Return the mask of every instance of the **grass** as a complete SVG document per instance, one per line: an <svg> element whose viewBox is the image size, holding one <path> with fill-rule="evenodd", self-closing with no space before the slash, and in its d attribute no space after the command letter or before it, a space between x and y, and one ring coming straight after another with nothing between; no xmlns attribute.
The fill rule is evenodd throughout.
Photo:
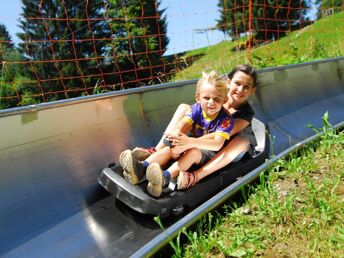
<svg viewBox="0 0 344 258"><path fill-rule="evenodd" d="M268 44L263 45L252 49L251 54L246 51L234 51L235 47L245 40L244 38L237 41L225 41L216 45L191 51L185 54L182 58L186 59L195 56L202 56L185 69L179 72L174 76L173 81L198 78L201 70L206 71L214 70L224 74L231 70L234 66L240 63L249 63L258 68L273 67L283 65L292 64L332 57L344 56L344 12L340 12L319 20L315 23L300 30L292 32L287 36Z"/></svg>
<svg viewBox="0 0 344 258"><path fill-rule="evenodd" d="M292 153L288 158L277 161L266 174L262 174L258 185L250 187L243 203L232 203L226 206L224 214L210 213L192 230L183 230L177 240L173 243L174 257L318 257L344 257L344 132L336 132L328 122L328 117L326 113L323 119L325 125L320 129L313 128L319 132L324 132L320 139L307 145L296 153ZM188 244L182 245L180 239L181 235L187 236Z"/></svg>
<svg viewBox="0 0 344 258"><path fill-rule="evenodd" d="M319 140L309 144L296 153L291 154L288 158L277 161L266 174L261 175L259 184L244 189L242 201L229 203L224 207L225 213L211 212L191 229L183 229L175 240L170 242L175 257L337 257L344 257L344 132L335 132L328 121L328 115L323 116L323 127L319 129L309 126L318 133L323 133ZM174 80L181 80L198 78L201 71L209 71L214 69L221 73L225 74L238 63L249 63L257 68L272 67L322 59L344 55L344 11L332 16L328 16L301 30L292 32L285 37L268 44L252 49L250 57L246 51L232 51L239 42L225 42L212 46L188 52L182 58L200 57L186 69L176 74Z"/></svg>

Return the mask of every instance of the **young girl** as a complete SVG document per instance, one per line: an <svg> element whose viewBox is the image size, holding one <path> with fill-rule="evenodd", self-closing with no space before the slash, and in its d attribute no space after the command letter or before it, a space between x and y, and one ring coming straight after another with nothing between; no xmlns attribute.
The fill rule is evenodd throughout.
<svg viewBox="0 0 344 258"><path fill-rule="evenodd" d="M231 139L228 144L209 161L204 166L193 172L180 172L178 177L177 184L177 189L185 189L195 184L203 178L224 167L230 163L240 160L247 152L250 156L252 154L256 143L254 135L251 128L251 123L254 113L254 112L247 100L250 96L254 94L257 81L257 75L254 69L250 65L242 64L235 67L227 76L230 81L228 86L229 90L228 95L229 97L224 106L231 114L234 120L234 127L231 133ZM158 144L155 148L145 148L137 147L132 152L133 157L143 160L156 151L164 147L164 140L174 129L181 118L186 114L190 112L190 106L186 104L181 104L177 109L172 119L167 127L163 136Z"/></svg>
<svg viewBox="0 0 344 258"><path fill-rule="evenodd" d="M228 98L227 79L220 77L213 71L208 74L203 73L202 79L198 80L195 97L197 103L191 106L191 112L178 122L172 133L168 135L167 139L171 142L171 147L165 146L154 153L141 163L134 158L130 150L124 151L120 156L120 162L124 170L124 176L126 180L133 184L139 182L143 177L146 171L148 183L147 189L150 194L156 197L160 196L163 190L168 184L170 180L176 178L179 174L180 170L188 170L193 164L202 165L213 157L222 147L225 141L229 139L233 126L233 120L230 114L223 106L227 101ZM172 159L177 159L182 152L183 154L180 159L167 169L163 171L160 166L165 165ZM189 131L192 127L192 137L187 136L183 132Z"/></svg>

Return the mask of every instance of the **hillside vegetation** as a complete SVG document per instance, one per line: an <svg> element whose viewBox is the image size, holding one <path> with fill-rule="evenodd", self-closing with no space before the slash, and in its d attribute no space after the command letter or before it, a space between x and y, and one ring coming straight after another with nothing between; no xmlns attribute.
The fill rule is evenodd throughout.
<svg viewBox="0 0 344 258"><path fill-rule="evenodd" d="M333 130L328 121L328 113L323 118L324 125L323 130L324 135L318 140L309 144L297 153L292 153L288 158L279 160L273 165L266 175L261 174L260 183L243 191L243 200L236 203L230 202L224 208L226 214L211 213L204 217L202 221L190 230L184 229L174 242L170 243L174 253L173 257L344 257L344 168L343 164L344 154L344 133ZM231 68L240 63L250 63L257 68L273 67L277 66L311 61L344 55L344 12L328 17L324 18L301 30L293 32L281 39L252 49L250 60L247 51L237 52L232 51L241 42L223 42L215 46L196 50L186 54L184 58L192 56L202 56L193 64L176 75L175 80L198 78L201 70L208 71L214 69L222 73L227 73ZM187 239L186 243L180 239Z"/></svg>
<svg viewBox="0 0 344 258"><path fill-rule="evenodd" d="M174 246L175 256L184 257L344 257L344 132L334 132L331 128L317 141L310 144L302 149L300 153L294 153L286 159L280 160L268 171L268 176L261 175L260 185L248 189L249 194L244 196L245 204L231 203L225 207L226 212L224 216L209 214L197 226L196 230L182 232L189 241L188 245L182 247L178 242Z"/></svg>
<svg viewBox="0 0 344 258"><path fill-rule="evenodd" d="M208 47L191 51L182 56L182 59L187 59L196 56L201 56L198 60L188 67L175 75L173 81L198 78L201 71L209 71L214 69L221 73L226 73L239 63L249 63L258 68L272 67L276 66L299 63L344 55L344 12L340 12L334 15L326 17L317 21L313 24L306 27L300 30L292 32L285 37L267 44L256 47L251 50L251 55L246 51L236 51L236 46L244 44L245 38L238 41L225 41L213 46Z"/></svg>

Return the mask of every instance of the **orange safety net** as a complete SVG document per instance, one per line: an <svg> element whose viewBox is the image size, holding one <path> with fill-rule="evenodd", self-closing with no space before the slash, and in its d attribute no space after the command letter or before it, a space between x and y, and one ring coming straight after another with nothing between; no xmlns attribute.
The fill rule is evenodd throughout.
<svg viewBox="0 0 344 258"><path fill-rule="evenodd" d="M250 63L258 68L267 66L267 59L274 61L272 53L279 55L288 51L285 64L299 62L305 60L294 60L289 48L298 48L292 43L272 49L267 57L253 51L259 47L280 40L293 31L300 31L322 18L340 13L344 6L343 1L319 1L319 5L314 5L314 1L290 0L218 0L215 8L196 9L201 6L210 6L207 0L190 1L194 8L182 10L177 7L184 4L180 1L166 1L133 0L63 1L23 0L19 26L18 41L14 42L7 32L5 27L0 27L0 57L2 62L0 88L0 109L4 109L21 106L149 85L172 81L187 77L179 76L194 64L201 61L205 54L214 55L218 62L217 67L220 72L227 72L234 61ZM197 21L207 20L210 16L212 20L211 26L197 27ZM319 27L313 34L329 34L331 30L325 27ZM223 52L212 46L222 43ZM199 45L200 33L206 43ZM211 69L205 64L197 69ZM169 24L177 24L178 27L170 29ZM231 60L231 65L226 64L226 59ZM173 9L180 11L172 13L168 10ZM215 32L218 38L213 42Z"/></svg>

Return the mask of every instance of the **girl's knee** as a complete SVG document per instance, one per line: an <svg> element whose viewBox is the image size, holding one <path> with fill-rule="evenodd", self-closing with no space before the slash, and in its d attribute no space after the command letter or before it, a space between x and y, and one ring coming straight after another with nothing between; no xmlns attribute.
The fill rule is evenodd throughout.
<svg viewBox="0 0 344 258"><path fill-rule="evenodd" d="M188 158L193 160L195 162L193 163L198 163L200 161L201 157L202 153L201 155L201 150L196 148L191 148L193 149L189 149L185 152L184 156L185 154Z"/></svg>
<svg viewBox="0 0 344 258"><path fill-rule="evenodd" d="M170 154L171 158L175 160L179 159L180 155L181 154L177 154L170 150Z"/></svg>
<svg viewBox="0 0 344 258"><path fill-rule="evenodd" d="M177 110L180 112L185 114L190 112L191 110L191 109L190 105L183 103L179 105Z"/></svg>
<svg viewBox="0 0 344 258"><path fill-rule="evenodd" d="M196 148L193 148L189 149L185 151L186 155L190 155L197 154L199 151L200 153L200 150Z"/></svg>
<svg viewBox="0 0 344 258"><path fill-rule="evenodd" d="M187 171L193 164L197 164L200 162L201 156L201 152L199 149L193 148L195 149L188 149L188 150L184 152L183 156L181 158L178 163L179 169L183 171Z"/></svg>
<svg viewBox="0 0 344 258"><path fill-rule="evenodd" d="M171 150L169 146L164 146L160 151L160 152L162 155L166 155L170 157L170 158L174 158L173 152Z"/></svg>

